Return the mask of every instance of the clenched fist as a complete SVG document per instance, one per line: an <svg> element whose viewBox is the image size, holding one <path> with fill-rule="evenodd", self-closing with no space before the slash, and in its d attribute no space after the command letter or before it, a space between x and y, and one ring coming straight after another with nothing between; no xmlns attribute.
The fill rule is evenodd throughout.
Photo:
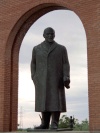
<svg viewBox="0 0 100 133"><path fill-rule="evenodd" d="M70 85L70 78L68 76L66 81L64 81L64 85L68 90L70 88L69 83Z"/></svg>

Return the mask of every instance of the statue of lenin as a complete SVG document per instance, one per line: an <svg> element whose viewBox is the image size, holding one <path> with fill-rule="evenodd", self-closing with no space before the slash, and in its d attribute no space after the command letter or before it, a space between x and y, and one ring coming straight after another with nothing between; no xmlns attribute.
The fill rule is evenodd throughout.
<svg viewBox="0 0 100 133"><path fill-rule="evenodd" d="M34 128L37 129L47 129L49 128L50 118L52 118L50 128L53 129L57 129L60 115L61 112L66 112L66 108L65 91L64 87L69 88L70 80L70 67L67 52L66 48L63 46L54 41L55 35L55 30L50 27L49 27L44 30L43 36L45 39L43 42L33 48L32 54L31 67L31 76L35 86L35 111L37 112L41 112L42 116L42 121L40 126Z"/></svg>

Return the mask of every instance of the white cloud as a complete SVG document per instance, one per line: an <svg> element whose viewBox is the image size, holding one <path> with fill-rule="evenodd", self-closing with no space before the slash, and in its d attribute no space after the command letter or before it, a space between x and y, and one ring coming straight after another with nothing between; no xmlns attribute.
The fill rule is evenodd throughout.
<svg viewBox="0 0 100 133"><path fill-rule="evenodd" d="M25 43L29 45L31 44L33 47L33 43L37 43L37 44L41 42L42 40L43 42L43 37L42 36L37 34L38 35L34 34L36 33L28 32L25 37L22 43Z"/></svg>

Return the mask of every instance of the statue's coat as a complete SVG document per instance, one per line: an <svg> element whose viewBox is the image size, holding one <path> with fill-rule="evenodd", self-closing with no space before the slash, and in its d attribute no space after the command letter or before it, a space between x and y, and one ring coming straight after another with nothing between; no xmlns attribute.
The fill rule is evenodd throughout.
<svg viewBox="0 0 100 133"><path fill-rule="evenodd" d="M68 58L66 49L64 46L60 45L55 42L52 44L49 50L47 49L47 45L45 41L38 45L33 48L31 66L31 73L32 79L35 85L35 111L39 112L50 111L55 111L66 112L66 101L65 96L64 81L66 81L66 78L69 77L70 73L69 75L70 70Z"/></svg>

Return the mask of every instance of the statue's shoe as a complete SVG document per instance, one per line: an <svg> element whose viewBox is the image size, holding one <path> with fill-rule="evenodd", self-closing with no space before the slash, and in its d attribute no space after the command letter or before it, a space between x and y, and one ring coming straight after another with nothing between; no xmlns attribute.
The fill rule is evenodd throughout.
<svg viewBox="0 0 100 133"><path fill-rule="evenodd" d="M58 129L58 124L55 120L55 122L52 122L51 125L50 129L53 130L51 129L55 130Z"/></svg>
<svg viewBox="0 0 100 133"><path fill-rule="evenodd" d="M35 129L48 129L49 127L49 126L41 124L41 125L34 128Z"/></svg>

